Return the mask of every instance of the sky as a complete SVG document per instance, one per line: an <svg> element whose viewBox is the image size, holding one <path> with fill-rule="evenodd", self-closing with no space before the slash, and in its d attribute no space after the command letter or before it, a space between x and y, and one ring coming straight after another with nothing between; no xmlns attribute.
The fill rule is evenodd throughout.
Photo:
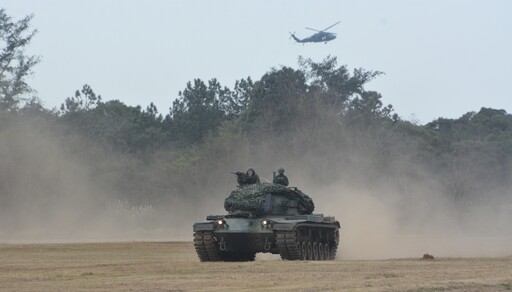
<svg viewBox="0 0 512 292"><path fill-rule="evenodd" d="M486 107L503 109L512 114L512 98L509 88L512 82L512 1L502 0L475 1L465 0L407 0L315 1L296 0L280 1L172 1L156 0L146 1L124 0L2 0L1 6L15 20L34 13L32 24L38 31L26 53L41 56L41 61L34 69L34 74L29 81L46 107L57 107L86 83L105 100L117 99L129 105L146 107L152 101L165 116L180 91L196 78L207 80L215 78L223 85L233 89L235 81L249 76L255 81L271 69L286 66L297 68L299 55L319 62L329 55L337 57L339 65L385 72L367 85L366 89L381 92L384 104L391 104L402 118L424 124L439 117L457 118L467 112ZM303 39L313 33L304 27L323 29L338 21L342 22L328 31L337 33L337 38L329 43L299 44L289 38L289 31Z"/></svg>

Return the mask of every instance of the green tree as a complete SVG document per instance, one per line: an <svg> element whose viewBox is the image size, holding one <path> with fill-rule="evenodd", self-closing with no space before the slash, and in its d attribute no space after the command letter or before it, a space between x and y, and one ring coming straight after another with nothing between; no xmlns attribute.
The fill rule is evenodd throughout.
<svg viewBox="0 0 512 292"><path fill-rule="evenodd" d="M39 62L40 58L37 56L30 56L25 54L25 49L30 43L37 31L35 30L30 30L30 25L33 15L27 16L20 20L16 21L6 14L5 9L0 9L0 110L16 110L24 95L35 92L26 82L27 77L31 75L33 67Z"/></svg>
<svg viewBox="0 0 512 292"><path fill-rule="evenodd" d="M76 90L74 96L66 98L65 102L61 106L61 111L64 113L74 113L82 111L87 111L94 108L101 103L101 95L96 95L90 85L84 84L81 90Z"/></svg>
<svg viewBox="0 0 512 292"><path fill-rule="evenodd" d="M162 144L165 140L162 131L162 116L158 114L156 107L151 103L145 111L141 110L140 106L133 107L116 100L106 102L102 102L95 108L88 112L88 119L94 128L90 131L94 137L104 141L119 151L126 152L137 152L146 151Z"/></svg>
<svg viewBox="0 0 512 292"><path fill-rule="evenodd" d="M467 199L468 197L481 195L487 193L500 186L506 185L512 171L512 116L503 110L483 108L478 112L469 112L457 119L440 118L427 124L425 128L434 133L436 138L431 141L432 148L436 155L436 159L425 163L439 172L439 179L446 188L447 194L456 200Z"/></svg>
<svg viewBox="0 0 512 292"><path fill-rule="evenodd" d="M393 109L392 105L384 106L381 100L382 96L378 92L372 91L363 91L355 96L349 103L348 108L348 113L354 118L362 119L368 121L374 118L391 118L397 121L398 117L396 114L392 116Z"/></svg>
<svg viewBox="0 0 512 292"><path fill-rule="evenodd" d="M248 129L260 129L268 133L283 133L289 130L290 126L294 121L299 107L306 95L307 89L306 79L302 71L293 69L288 67L283 67L278 70L274 69L262 76L260 80L254 83L247 109L246 120Z"/></svg>
<svg viewBox="0 0 512 292"><path fill-rule="evenodd" d="M201 79L195 79L193 85L190 81L184 90L179 93L179 97L174 101L170 111L170 126L172 134L178 139L187 143L199 143L210 131L214 131L222 122L226 117L225 108L222 103L230 93L229 89L221 86L219 82L215 79L210 80L207 85Z"/></svg>
<svg viewBox="0 0 512 292"><path fill-rule="evenodd" d="M164 125L162 115L158 113L156 106L152 103L144 110L139 106L128 106L117 100L103 102L101 96L96 94L92 88L88 85L84 85L82 89L76 91L74 96L67 98L61 107L61 119L71 127L71 131L78 131L86 136L94 139L97 143L109 145L119 151L124 152L138 152L145 151L164 144L167 138L163 132Z"/></svg>
<svg viewBox="0 0 512 292"><path fill-rule="evenodd" d="M221 101L223 110L229 119L239 117L244 114L247 110L249 105L251 95L254 88L254 84L251 78L249 77L246 79L236 80L234 88L232 91L226 91Z"/></svg>
<svg viewBox="0 0 512 292"><path fill-rule="evenodd" d="M320 91L325 102L332 106L337 106L342 110L354 95L364 93L364 85L383 73L378 71L371 71L360 68L354 69L352 75L346 66L337 66L337 57L329 56L322 61L317 63L309 59L305 59L299 56L299 64L306 75L311 86L311 91Z"/></svg>

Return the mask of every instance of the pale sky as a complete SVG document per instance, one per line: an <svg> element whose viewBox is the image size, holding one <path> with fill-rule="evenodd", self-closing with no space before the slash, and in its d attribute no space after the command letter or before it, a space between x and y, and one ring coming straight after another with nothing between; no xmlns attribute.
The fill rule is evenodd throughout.
<svg viewBox="0 0 512 292"><path fill-rule="evenodd" d="M129 105L140 105L144 108L151 102L155 103L161 113L165 114L180 91L195 78L206 80L217 78L221 84L232 88L236 80L250 76L256 81L273 67L286 66L297 68L298 55L320 61L328 55L336 56L338 61L351 69L359 67L386 72L366 87L382 93L384 103L393 105L403 119L415 118L424 124L438 117L456 118L469 111L477 111L482 107L500 108L512 113L512 95L509 87L512 83L512 1L503 0L475 1L464 0L338 1L213 1L39 0L2 0L1 6L10 15L17 19L29 14L35 14L32 26L40 31L29 47L29 53L42 56L42 61L35 69L35 76L28 81L48 107L57 107L85 83L106 100L118 99ZM338 33L338 38L326 44L298 44L289 39L289 31L302 38L313 34L304 27L322 29L338 21L342 22L329 31Z"/></svg>

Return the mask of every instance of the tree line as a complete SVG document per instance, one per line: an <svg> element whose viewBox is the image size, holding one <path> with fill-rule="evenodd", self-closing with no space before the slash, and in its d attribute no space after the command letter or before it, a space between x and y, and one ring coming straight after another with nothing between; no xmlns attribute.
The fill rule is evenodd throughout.
<svg viewBox="0 0 512 292"><path fill-rule="evenodd" d="M167 112L160 112L152 102L146 107L125 105L122 101L105 99L86 84L64 100L60 109L46 109L26 81L40 57L26 55L25 49L37 32L30 28L31 15L15 22L2 8L0 15L0 135L20 123L29 124L64 147L67 155L89 165L87 174L90 180L120 197L136 201L162 201L171 202L204 196L212 189L227 190L227 171L254 165L262 167L285 165L299 177L324 184L342 181L363 185L378 185L390 180L394 190L407 194L415 192L415 182L430 179L434 181L438 192L455 201L482 200L491 194L503 195L510 186L512 149L512 115L501 109L484 108L455 119L439 118L423 126L400 118L391 105L384 104L380 93L365 89L366 84L384 73L360 68L351 70L345 65L339 65L337 56L329 56L319 62L299 57L297 68L286 67L272 68L256 81L250 77L239 79L231 88L224 86L215 78L208 80L196 79L187 83ZM9 184L4 178L0 185L0 194L9 197Z"/></svg>

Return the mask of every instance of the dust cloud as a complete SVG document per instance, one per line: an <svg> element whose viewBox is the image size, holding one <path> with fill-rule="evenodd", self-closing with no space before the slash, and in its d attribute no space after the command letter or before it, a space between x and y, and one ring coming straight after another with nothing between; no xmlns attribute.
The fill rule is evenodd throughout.
<svg viewBox="0 0 512 292"><path fill-rule="evenodd" d="M391 193L377 189L355 189L351 187L333 185L320 190L320 198L316 199L317 209L326 214L337 214L341 222L341 258L346 259L365 259L418 258L427 253L440 257L508 256L512 254L512 237L509 231L509 223L511 218L510 207L493 204L489 206L470 206L463 209L452 205L449 201L434 193L419 189L417 194L411 194L413 198L396 197L396 193ZM401 204L400 200L407 200L408 204Z"/></svg>
<svg viewBox="0 0 512 292"><path fill-rule="evenodd" d="M368 141L346 130L341 136L349 138L340 143L307 144L317 140L313 137L290 144L289 140L269 138L252 147L258 150L247 156L249 146L229 149L203 163L195 170L199 177L181 174L178 180L182 185L158 188L154 186L174 175L162 170L160 154L155 153L155 159L136 164L137 176L123 177L126 169L135 167L133 161L87 141L80 135L65 134L57 125L21 122L4 126L0 134L0 243L123 241L190 241L192 236L192 224L205 218L209 214L224 214L223 200L236 185L235 178L227 172L254 167L262 178L271 179L273 169L284 166L292 186L297 186L312 197L316 206L315 212L337 217L341 224L341 246L338 259L378 259L419 257L425 253L440 257L512 256L512 237L509 224L512 220L512 202L505 186L502 193L488 194L485 199L460 202L447 198L437 178L420 166L411 163L410 154L399 148L396 154L388 154L394 162L385 164L388 170L378 165L383 157L370 147ZM98 163L117 162L119 173L98 172ZM226 149L214 143L204 147Z"/></svg>
<svg viewBox="0 0 512 292"><path fill-rule="evenodd" d="M111 241L118 240L155 239L166 233L167 238L174 234L168 230L164 232L153 227L156 212L150 204L134 205L123 200L115 186L108 186L97 182L94 165L86 157L100 157L94 161L100 161L110 154L97 149L80 136L56 130L58 126L47 122L39 124L33 121L25 122L21 121L6 126L0 133L0 243Z"/></svg>

